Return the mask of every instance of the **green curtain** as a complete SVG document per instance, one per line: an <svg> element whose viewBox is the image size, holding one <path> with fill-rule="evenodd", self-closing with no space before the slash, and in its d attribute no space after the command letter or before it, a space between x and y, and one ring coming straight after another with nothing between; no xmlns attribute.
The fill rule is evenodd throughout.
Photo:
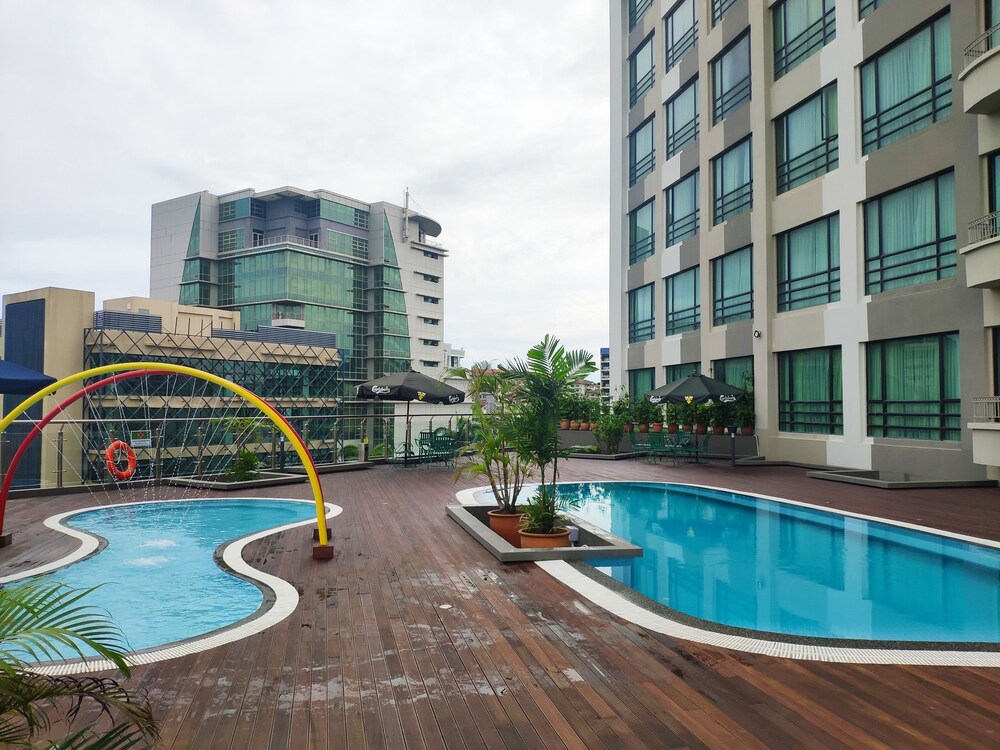
<svg viewBox="0 0 1000 750"><path fill-rule="evenodd" d="M744 388L744 374L749 375L751 384L753 383L753 356L717 360L713 362L713 377L735 387Z"/></svg>
<svg viewBox="0 0 1000 750"><path fill-rule="evenodd" d="M668 207L667 225L668 243L672 244L697 233L698 225L696 218L698 211L698 171L696 170L669 188L667 197Z"/></svg>
<svg viewBox="0 0 1000 750"><path fill-rule="evenodd" d="M691 123L697 121L697 78L667 104L667 117L668 139L678 139L672 146L674 151L697 138L697 127L695 127L681 139L678 138L678 132L690 127Z"/></svg>
<svg viewBox="0 0 1000 750"><path fill-rule="evenodd" d="M631 79L630 84L633 89L651 73L653 66L653 43L651 37L632 57L630 62L631 70ZM648 89L646 85L643 90Z"/></svg>
<svg viewBox="0 0 1000 750"><path fill-rule="evenodd" d="M633 401L637 401L643 398L646 393L654 388L654 368L641 368L643 369L629 370L629 393L630 397Z"/></svg>
<svg viewBox="0 0 1000 750"><path fill-rule="evenodd" d="M752 317L752 303L748 293L752 292L752 245L724 256L713 262L714 279L713 277L714 305L716 310L715 323L722 324Z"/></svg>
<svg viewBox="0 0 1000 750"><path fill-rule="evenodd" d="M782 419L781 430L806 433L829 434L843 434L842 417L841 347L832 347L780 353L779 358L779 413Z"/></svg>
<svg viewBox="0 0 1000 750"><path fill-rule="evenodd" d="M832 7L832 0L787 0L774 9L774 49L781 49L791 41L795 40L813 25L822 21L828 6Z"/></svg>
<svg viewBox="0 0 1000 750"><path fill-rule="evenodd" d="M653 242L654 229L653 225L654 215L654 201L651 200L641 206L630 214L630 264L649 255L654 251Z"/></svg>
<svg viewBox="0 0 1000 750"><path fill-rule="evenodd" d="M668 34L668 38L667 42L668 48L672 47L677 41L691 30L695 24L695 5L694 0L683 0L670 15L667 20Z"/></svg>
<svg viewBox="0 0 1000 750"><path fill-rule="evenodd" d="M666 304L667 310L667 333L669 334L698 329L699 284L700 270L697 265L687 270L667 278Z"/></svg>
<svg viewBox="0 0 1000 750"><path fill-rule="evenodd" d="M785 289L788 296L779 300L779 311L786 311L839 300L839 260L839 215L832 215L777 236L777 261L779 289Z"/></svg>
<svg viewBox="0 0 1000 750"><path fill-rule="evenodd" d="M654 313L653 298L653 285L649 284L634 290L629 291L629 339L630 343L651 339L654 331L653 326Z"/></svg>
<svg viewBox="0 0 1000 750"><path fill-rule="evenodd" d="M713 64L713 82L714 86L713 95L716 106L723 105L723 109L727 109L740 99L733 101L723 101L746 80L750 77L749 46L750 46L749 35L745 35Z"/></svg>
<svg viewBox="0 0 1000 750"><path fill-rule="evenodd" d="M734 193L742 188L750 186L752 181L751 162L751 138L744 141L723 154L714 161L714 196L717 206L724 199L732 200ZM716 217L717 223L735 211L729 206L722 211L722 215ZM746 206L742 206L739 210L745 210Z"/></svg>

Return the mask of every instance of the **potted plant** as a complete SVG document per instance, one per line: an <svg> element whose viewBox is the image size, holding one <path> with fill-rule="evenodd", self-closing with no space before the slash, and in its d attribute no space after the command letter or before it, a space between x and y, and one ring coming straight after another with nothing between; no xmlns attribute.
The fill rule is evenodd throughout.
<svg viewBox="0 0 1000 750"><path fill-rule="evenodd" d="M515 451L522 463L538 468L540 489L526 506L520 532L522 545L563 546L568 543L568 530L560 528L561 519L557 497L558 459L566 454L561 448L554 418L558 413L560 401L568 394L577 382L596 370L592 355L582 350L566 351L557 338L547 335L529 350L524 360L517 358L501 367L502 376L516 383L521 402L513 436Z"/></svg>
<svg viewBox="0 0 1000 750"><path fill-rule="evenodd" d="M639 424L639 432L647 432L651 423L662 422L662 411L658 404L654 404L645 399L641 399L633 404L633 414L634 418Z"/></svg>
<svg viewBox="0 0 1000 750"><path fill-rule="evenodd" d="M734 404L733 411L734 422L739 425L741 434L746 435L752 435L754 430L755 418L753 395L749 393L746 398L742 399Z"/></svg>
<svg viewBox="0 0 1000 750"><path fill-rule="evenodd" d="M690 432L693 430L694 408L692 404L693 400L692 396L685 396L685 404L679 404L678 409L680 424L680 432Z"/></svg>
<svg viewBox="0 0 1000 750"><path fill-rule="evenodd" d="M517 532L524 515L517 507L517 501L525 480L530 476L533 464L512 449L517 426L521 418L519 406L514 397L514 383L503 378L486 363L479 363L463 376L469 383L470 394L474 396L472 405L473 417L477 424L474 441L458 449L458 456L468 459L456 464L455 480L463 476L483 477L488 481L497 507L488 512L490 528L514 546L520 546L520 538ZM477 397L479 392L488 392L494 396L494 407L487 413ZM556 431L558 425L553 421L551 430Z"/></svg>
<svg viewBox="0 0 1000 750"><path fill-rule="evenodd" d="M698 405L695 409L695 433L701 435L706 434L713 418L714 402L708 401Z"/></svg>
<svg viewBox="0 0 1000 750"><path fill-rule="evenodd" d="M609 413L601 416L598 420L594 435L598 451L605 454L613 454L618 452L619 446L625 431L624 417Z"/></svg>
<svg viewBox="0 0 1000 750"><path fill-rule="evenodd" d="M678 408L676 404L668 403L664 407L664 422L666 429L669 434L676 434L678 430Z"/></svg>
<svg viewBox="0 0 1000 750"><path fill-rule="evenodd" d="M632 402L627 392L620 391L618 396L610 403L610 414L617 417L621 418L626 432L630 432L633 427L633 423Z"/></svg>

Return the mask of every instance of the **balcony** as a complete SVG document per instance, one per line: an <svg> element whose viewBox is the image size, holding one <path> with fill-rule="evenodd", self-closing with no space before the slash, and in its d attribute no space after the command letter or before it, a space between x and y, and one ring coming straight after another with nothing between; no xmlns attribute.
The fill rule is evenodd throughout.
<svg viewBox="0 0 1000 750"><path fill-rule="evenodd" d="M967 286L971 288L1000 288L1000 211L996 211L969 224L969 244L958 251L965 257Z"/></svg>
<svg viewBox="0 0 1000 750"><path fill-rule="evenodd" d="M1000 397L973 397L973 421L967 425L972 432L973 446L973 462L977 464L992 467L1000 467Z"/></svg>
<svg viewBox="0 0 1000 750"><path fill-rule="evenodd" d="M1000 23L979 37L965 49L965 68L958 77L963 84L964 111L970 114L989 115L1000 111Z"/></svg>

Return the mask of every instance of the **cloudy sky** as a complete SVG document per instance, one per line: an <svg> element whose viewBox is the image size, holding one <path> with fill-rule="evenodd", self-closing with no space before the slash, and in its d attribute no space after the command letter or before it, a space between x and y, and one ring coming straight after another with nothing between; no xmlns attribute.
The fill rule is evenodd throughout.
<svg viewBox="0 0 1000 750"><path fill-rule="evenodd" d="M221 194L247 187L264 190L286 185L330 190L371 202L383 200L401 204L408 185L413 206L443 224L440 240L451 252L446 267L446 340L467 350L467 362L520 355L547 332L596 354L608 337L608 0L505 0L501 2L458 0L2 0L0 12L0 295L47 286L93 290L101 300L149 292L150 206L155 202L203 190Z"/></svg>

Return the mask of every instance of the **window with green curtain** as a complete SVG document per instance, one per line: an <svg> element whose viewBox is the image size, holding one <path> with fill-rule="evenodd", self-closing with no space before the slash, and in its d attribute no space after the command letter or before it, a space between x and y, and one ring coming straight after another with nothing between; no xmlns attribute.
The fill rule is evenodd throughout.
<svg viewBox="0 0 1000 750"><path fill-rule="evenodd" d="M700 277L699 265L665 278L666 296L666 336L696 330L700 327L699 283Z"/></svg>
<svg viewBox="0 0 1000 750"><path fill-rule="evenodd" d="M655 250L654 215L654 199L650 199L629 214L629 263L633 264L653 254Z"/></svg>
<svg viewBox="0 0 1000 750"><path fill-rule="evenodd" d="M782 312L834 302L840 299L839 214L833 214L780 234L776 236L777 292L778 311Z"/></svg>
<svg viewBox="0 0 1000 750"><path fill-rule="evenodd" d="M749 137L712 160L713 176L713 224L721 223L731 216L748 211L752 209L752 175L751 138Z"/></svg>
<svg viewBox="0 0 1000 750"><path fill-rule="evenodd" d="M731 8L736 4L737 0L712 0L711 10L712 16L712 23L714 27L723 18L730 8Z"/></svg>
<svg viewBox="0 0 1000 750"><path fill-rule="evenodd" d="M874 437L945 441L956 441L961 439L961 413L959 334L947 333L873 342L867 344L868 435Z"/></svg>
<svg viewBox="0 0 1000 750"><path fill-rule="evenodd" d="M666 106L667 134L666 138L667 158L671 157L682 150L687 144L695 142L698 138L697 78L693 78L678 94L669 100Z"/></svg>
<svg viewBox="0 0 1000 750"><path fill-rule="evenodd" d="M750 33L746 33L734 42L711 63L713 86L713 124L718 123L729 113L750 100L751 95L750 48Z"/></svg>
<svg viewBox="0 0 1000 750"><path fill-rule="evenodd" d="M631 401L638 401L642 399L646 393L654 388L654 382L655 372L654 368L642 368L638 369L633 369L628 371L629 394Z"/></svg>
<svg viewBox="0 0 1000 750"><path fill-rule="evenodd" d="M633 29L652 3L652 0L629 0L628 10L629 30Z"/></svg>
<svg viewBox="0 0 1000 750"><path fill-rule="evenodd" d="M651 117L629 135L629 161L630 169L629 174L630 186L633 185L646 175L652 172L655 164L653 120Z"/></svg>
<svg viewBox="0 0 1000 750"><path fill-rule="evenodd" d="M943 15L880 54L861 67L862 139L862 152L867 154L950 115L952 106L951 43L949 15Z"/></svg>
<svg viewBox="0 0 1000 750"><path fill-rule="evenodd" d="M653 284L649 284L628 292L629 330L629 343L635 343L652 339L655 334Z"/></svg>
<svg viewBox="0 0 1000 750"><path fill-rule="evenodd" d="M630 90L630 106L634 106L653 85L654 75L653 46L653 38L652 33L629 58Z"/></svg>
<svg viewBox="0 0 1000 750"><path fill-rule="evenodd" d="M775 120L776 150L776 173L777 193L783 193L837 168L839 161L839 146L837 112L837 84L832 83L810 98Z"/></svg>
<svg viewBox="0 0 1000 750"><path fill-rule="evenodd" d="M694 0L681 0L666 17L666 34L665 69L670 70L686 52L694 47L697 37L696 5Z"/></svg>
<svg viewBox="0 0 1000 750"><path fill-rule="evenodd" d="M859 0L859 19L864 18L877 8L884 4L885 0Z"/></svg>
<svg viewBox="0 0 1000 750"><path fill-rule="evenodd" d="M992 213L1000 211L1000 151L992 153L987 158L988 186L987 199L988 197L988 212Z"/></svg>
<svg viewBox="0 0 1000 750"><path fill-rule="evenodd" d="M698 171L696 170L666 189L665 195L666 203L666 243L668 247L698 233L700 216L698 191L699 187Z"/></svg>
<svg viewBox="0 0 1000 750"><path fill-rule="evenodd" d="M778 353L778 376L779 382L778 405L779 430L789 432L843 435L843 410L841 348L837 346Z"/></svg>
<svg viewBox="0 0 1000 750"><path fill-rule="evenodd" d="M670 383L688 376L701 373L701 362L690 362L674 365L669 365L664 367L665 377L665 383Z"/></svg>
<svg viewBox="0 0 1000 750"><path fill-rule="evenodd" d="M779 78L836 37L836 26L835 0L785 0L772 8L774 39L775 80Z"/></svg>
<svg viewBox="0 0 1000 750"><path fill-rule="evenodd" d="M719 325L753 318L752 245L741 249L722 256L712 261L713 283L713 325Z"/></svg>
<svg viewBox="0 0 1000 750"><path fill-rule="evenodd" d="M956 227L953 171L950 171L877 198L864 204L865 230L865 269L866 293L872 294L912 285L927 283L954 276L956 272Z"/></svg>
<svg viewBox="0 0 1000 750"><path fill-rule="evenodd" d="M752 387L754 379L753 356L745 356L716 360L712 364L712 377L737 388Z"/></svg>

